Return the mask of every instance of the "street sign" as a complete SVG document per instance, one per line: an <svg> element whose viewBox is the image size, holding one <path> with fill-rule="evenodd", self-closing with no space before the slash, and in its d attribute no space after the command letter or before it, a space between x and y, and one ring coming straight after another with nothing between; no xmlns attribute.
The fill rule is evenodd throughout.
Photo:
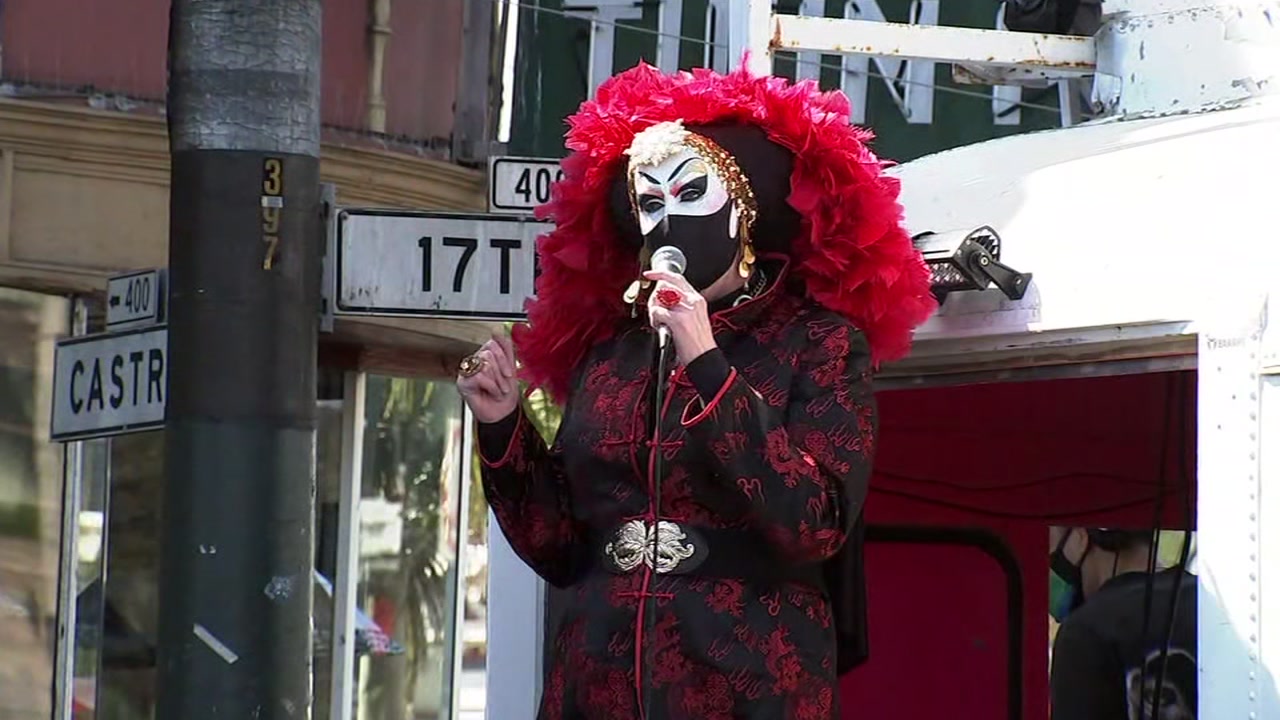
<svg viewBox="0 0 1280 720"><path fill-rule="evenodd" d="M565 177L559 160L548 158L509 157L492 157L489 164L489 209L491 213L530 213L538 206L551 200L551 185Z"/></svg>
<svg viewBox="0 0 1280 720"><path fill-rule="evenodd" d="M343 209L338 213L335 258L335 315L404 316L485 320L519 320L524 318L524 301L533 295L536 269L535 240L554 225L520 216L442 213L371 209Z"/></svg>
<svg viewBox="0 0 1280 720"><path fill-rule="evenodd" d="M167 387L167 326L162 326L71 338L59 342L56 346L51 436L56 441L80 440L158 428L164 425Z"/></svg>
<svg viewBox="0 0 1280 720"><path fill-rule="evenodd" d="M106 326L108 330L121 330L133 327L156 324L162 320L164 294L162 270L151 269L115 276L108 279Z"/></svg>

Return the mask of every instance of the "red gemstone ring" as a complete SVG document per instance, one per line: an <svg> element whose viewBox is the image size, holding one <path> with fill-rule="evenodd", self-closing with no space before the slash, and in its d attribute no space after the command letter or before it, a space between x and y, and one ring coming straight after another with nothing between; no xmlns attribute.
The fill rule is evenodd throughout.
<svg viewBox="0 0 1280 720"><path fill-rule="evenodd" d="M655 292L655 301L661 306L668 309L673 308L681 304L684 298L681 292L672 288L661 288Z"/></svg>

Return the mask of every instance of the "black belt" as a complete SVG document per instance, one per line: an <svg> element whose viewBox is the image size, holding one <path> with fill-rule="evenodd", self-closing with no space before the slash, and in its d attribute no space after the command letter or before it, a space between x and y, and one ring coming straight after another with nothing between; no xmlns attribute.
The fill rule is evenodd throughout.
<svg viewBox="0 0 1280 720"><path fill-rule="evenodd" d="M647 567L660 575L686 575L715 578L737 579L768 584L795 582L807 584L815 588L823 588L821 564L799 563L781 558L760 534L737 529L697 527L666 520L657 523L656 556L654 560L655 541L652 522L636 519L624 523L611 533L598 533L592 551L606 573L621 574L642 571Z"/></svg>

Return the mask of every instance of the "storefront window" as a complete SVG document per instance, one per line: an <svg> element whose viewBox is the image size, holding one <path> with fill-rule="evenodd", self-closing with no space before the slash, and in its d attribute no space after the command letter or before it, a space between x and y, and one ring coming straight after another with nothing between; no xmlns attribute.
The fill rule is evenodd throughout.
<svg viewBox="0 0 1280 720"><path fill-rule="evenodd" d="M478 483L467 505L461 492L464 456L462 405L453 383L369 376L364 396L363 460L358 482L361 498L354 521L357 553L354 670L348 678L333 676L336 562L347 539L340 535L345 434L350 426L340 379L321 386L317 411L312 718L341 717L330 705L337 682L353 689L352 719L364 720L444 720L456 707L459 720L483 718L485 657L485 507ZM150 720L155 712L164 434L153 431L82 442L68 456L78 488L75 522L79 532L74 561L62 560L73 576L64 581L76 595L75 647L70 649L74 719ZM7 678L23 666L7 662L12 632L36 623L12 623L0 609L0 718L51 718L55 667L52 627L56 596L50 594L44 618L49 627L27 639L48 645L40 659L20 678ZM46 582L56 589L61 466L55 463L49 486L53 499ZM7 536L0 534L0 598L15 586L4 563ZM16 696L5 688L20 686L27 692L33 709L5 707ZM468 573L458 578L459 537L469 546ZM47 396L34 404L44 416L26 425L47 428Z"/></svg>
<svg viewBox="0 0 1280 720"><path fill-rule="evenodd" d="M359 516L359 564L356 617L357 635L356 720L433 720L449 717L452 682L457 548L460 496L462 423L461 402L453 382L369 376L366 391L364 458Z"/></svg>
<svg viewBox="0 0 1280 720"><path fill-rule="evenodd" d="M62 519L63 453L61 446L49 440L53 359L56 340L68 332L70 306L66 299L0 287L0 718L19 720L50 718L53 710L60 541Z"/></svg>
<svg viewBox="0 0 1280 720"><path fill-rule="evenodd" d="M151 720L157 699L155 658L157 646L161 511L162 513L164 434L158 431L111 437L110 442L110 498L106 524L109 529L107 546L106 601L99 614L104 618L99 648L100 664L96 714L77 713L75 720L97 717L115 720ZM331 575L336 542L337 489L341 448L342 401L322 400L318 403L317 430L316 562L314 595L315 633L313 640L313 718L328 718L331 681L332 591L325 573ZM82 593L81 607L94 598L91 593ZM83 484L94 473L85 472ZM85 688L78 695L91 696ZM86 541L81 529L81 545Z"/></svg>

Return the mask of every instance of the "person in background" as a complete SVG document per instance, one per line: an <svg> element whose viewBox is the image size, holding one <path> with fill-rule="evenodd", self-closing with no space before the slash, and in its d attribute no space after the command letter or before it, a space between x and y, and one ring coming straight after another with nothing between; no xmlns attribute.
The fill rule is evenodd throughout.
<svg viewBox="0 0 1280 720"><path fill-rule="evenodd" d="M1177 567L1147 575L1153 539L1151 530L1092 529L1054 526L1051 530L1050 568L1060 582L1051 599L1050 613L1060 624L1053 647L1050 687L1052 720L1195 720L1197 705L1196 632L1196 579Z"/></svg>

